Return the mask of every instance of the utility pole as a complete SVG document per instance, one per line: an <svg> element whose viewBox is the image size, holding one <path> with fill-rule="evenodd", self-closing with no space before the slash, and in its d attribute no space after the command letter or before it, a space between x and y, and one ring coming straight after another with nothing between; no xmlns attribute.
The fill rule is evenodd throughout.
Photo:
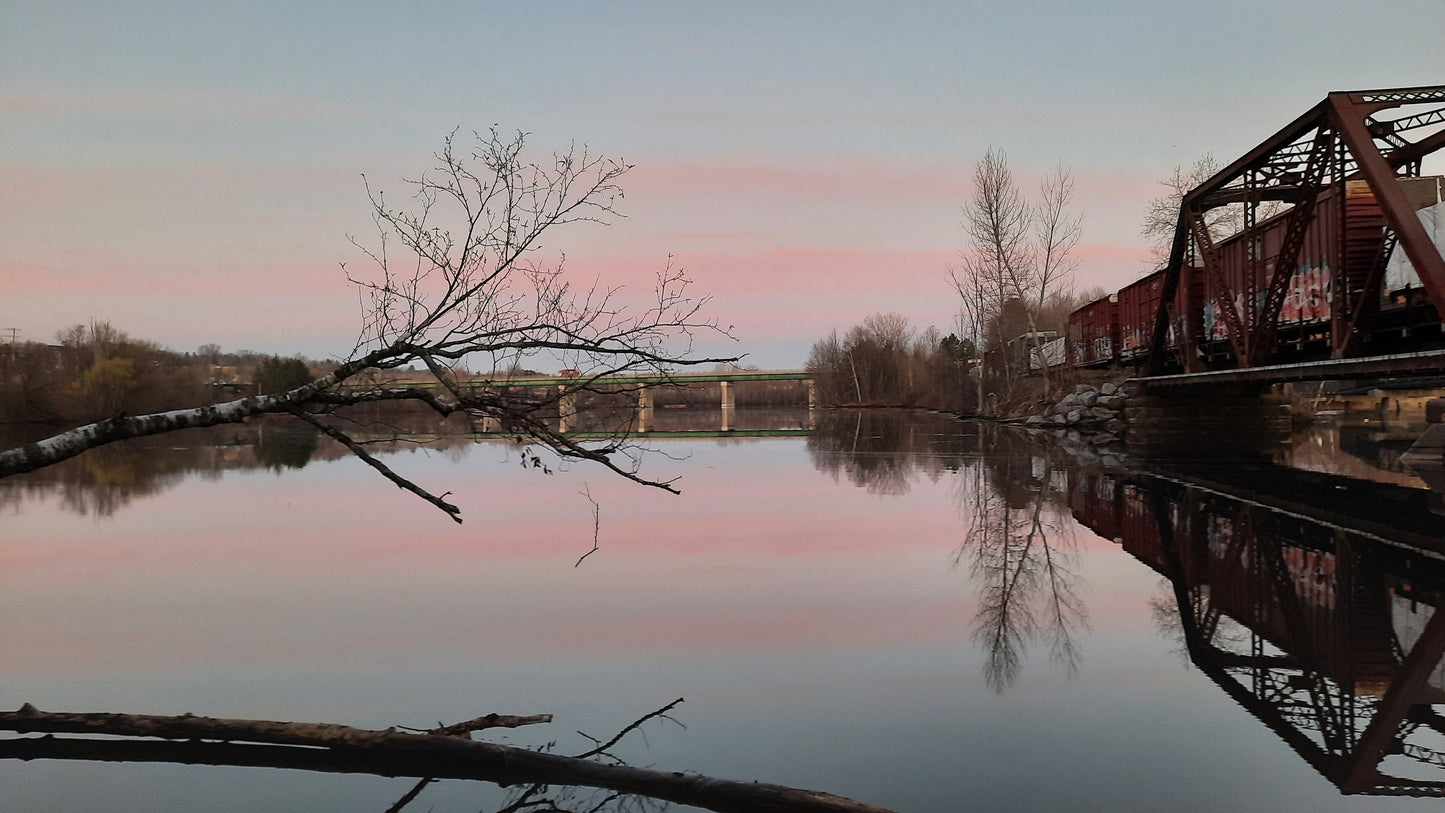
<svg viewBox="0 0 1445 813"><path fill-rule="evenodd" d="M10 390L10 381L12 366L12 358L15 351L17 328L9 327L10 340L0 357L3 358L3 369L0 369L0 393L8 397Z"/></svg>

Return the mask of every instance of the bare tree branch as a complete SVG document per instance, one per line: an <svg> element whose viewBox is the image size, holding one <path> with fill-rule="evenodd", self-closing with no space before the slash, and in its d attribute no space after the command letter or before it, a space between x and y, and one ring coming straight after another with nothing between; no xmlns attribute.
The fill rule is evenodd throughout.
<svg viewBox="0 0 1445 813"><path fill-rule="evenodd" d="M20 711L0 713L0 729L20 733L69 734L83 737L0 738L0 758L52 758L139 762L158 761L197 764L255 765L383 775L482 780L504 785L529 784L566 785L601 788L730 813L888 813L882 808L825 793L761 783L732 781L679 772L650 770L569 757L454 736L359 729L343 725L219 719L185 715L177 717L97 713L42 712L27 704Z"/></svg>
<svg viewBox="0 0 1445 813"><path fill-rule="evenodd" d="M607 753L609 749L623 739L630 732L637 729L648 720L659 717L677 722L666 714L684 701L684 698L679 698L664 706L647 714L625 727L609 741L599 744L596 748L575 756L579 759L584 759ZM578 733L595 742L599 741L579 731ZM682 723L677 723L680 727Z"/></svg>
<svg viewBox="0 0 1445 813"><path fill-rule="evenodd" d="M596 552L599 548L600 522L600 506L597 502L590 494L590 489L584 488L584 492L579 492L588 499L592 506L594 525L593 548L581 556L574 565L574 568L579 566L586 558Z"/></svg>
<svg viewBox="0 0 1445 813"><path fill-rule="evenodd" d="M498 421L504 430L560 456L597 462L633 481L675 492L670 481L644 479L623 438L583 443L548 425L544 414L608 374L664 374L680 366L734 362L736 358L694 356L695 341L703 335L730 339L730 331L702 313L710 298L693 294L688 276L668 258L649 301L633 308L618 287L575 286L564 272L565 256L550 261L543 255L544 239L560 227L578 223L604 224L621 215L614 207L623 195L619 182L631 166L577 146L539 162L525 157L525 133L504 137L495 130L476 136L469 148L453 133L445 139L433 169L410 181L411 208L394 207L382 191L365 182L378 238L371 244L352 237L368 268L341 267L362 301L361 326L349 357L330 374L295 389L206 407L108 419L0 454L0 477L38 469L104 444L191 427L233 423L261 415L287 413L304 417L396 484L427 500L459 522L459 509L377 463L335 426L337 408L363 403L420 402L442 416L457 413ZM481 385L465 369L506 371L539 354L579 373L576 383L544 398ZM435 392L388 382L388 372L419 363L431 371L441 385Z"/></svg>

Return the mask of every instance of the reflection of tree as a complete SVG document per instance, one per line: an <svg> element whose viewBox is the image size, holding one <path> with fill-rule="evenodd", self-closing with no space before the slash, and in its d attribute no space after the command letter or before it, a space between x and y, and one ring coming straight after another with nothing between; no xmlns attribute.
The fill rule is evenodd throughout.
<svg viewBox="0 0 1445 813"><path fill-rule="evenodd" d="M170 450L171 454L160 456L130 454L119 448L108 448L73 460L42 477L27 478L14 483L0 481L0 493L17 503L26 497L35 498L50 493L57 494L62 508L83 516L109 516L132 500L161 493L184 479L185 466L171 466L181 456Z"/></svg>
<svg viewBox="0 0 1445 813"><path fill-rule="evenodd" d="M1076 673L1083 658L1074 633L1087 625L1087 610L1080 595L1077 541L1061 500L1062 493L1054 487L1053 469L1048 457L1032 457L1016 454L994 454L984 458L988 466L972 469L960 480L959 498L971 521L964 541L955 552L955 565L970 557L970 575L981 584L974 639L986 648L985 677L987 684L1000 694L1018 679L1028 643L1039 640L1047 645L1050 660L1063 665L1070 676Z"/></svg>
<svg viewBox="0 0 1445 813"><path fill-rule="evenodd" d="M866 410L838 410L819 413L813 433L808 436L807 447L815 467L838 481L843 478L875 495L900 495L908 493L913 479L921 475L936 481L944 471L956 471L963 465L965 440L974 429L973 424L965 424L950 416L909 414L896 411Z"/></svg>
<svg viewBox="0 0 1445 813"><path fill-rule="evenodd" d="M341 450L329 447L318 448L315 430L298 424L266 421L240 426L188 430L163 439L143 440L101 447L39 471L0 480L0 507L56 496L62 509L86 516L110 516L134 500L161 494L190 476L218 479L225 471L263 466L279 470L284 467L300 467L314 457L340 457Z"/></svg>
<svg viewBox="0 0 1445 813"><path fill-rule="evenodd" d="M288 468L303 468L317 451L319 434L315 428L309 425L287 425L268 430L264 428L257 433L253 448L257 462L269 469L280 472Z"/></svg>
<svg viewBox="0 0 1445 813"><path fill-rule="evenodd" d="M62 509L87 516L110 516L134 500L161 494L192 475L214 480L227 471L263 467L277 471L301 467L314 460L336 460L348 454L343 447L330 442L321 442L316 428L287 418L267 418L238 425L191 429L156 438L144 438L101 447L35 472L0 479L0 509L57 495ZM333 416L349 428L353 437L378 453L425 447L459 457L475 444L466 422L443 421L421 409L354 409ZM30 439L22 435L14 438L0 437L0 446L22 443Z"/></svg>
<svg viewBox="0 0 1445 813"><path fill-rule="evenodd" d="M960 422L948 416L911 415L892 411L844 410L821 413L807 446L816 468L838 480L843 477L877 495L904 495L919 475L935 480L946 471L957 473L957 498L969 524L964 543L954 552L955 566L969 558L970 575L979 582L979 610L973 637L987 649L985 676L989 686L1002 693L1019 676L1027 644L1036 641L1046 644L1050 659L1075 674L1083 658L1074 634L1088 622L1082 597L1074 526L1063 500L1065 480L1041 450L1015 436L986 425Z"/></svg>

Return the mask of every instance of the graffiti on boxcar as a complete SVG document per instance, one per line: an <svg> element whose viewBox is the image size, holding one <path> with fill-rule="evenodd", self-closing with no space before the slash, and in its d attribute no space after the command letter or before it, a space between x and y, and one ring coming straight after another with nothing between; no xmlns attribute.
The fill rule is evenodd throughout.
<svg viewBox="0 0 1445 813"><path fill-rule="evenodd" d="M1289 293L1283 303L1280 318L1281 324L1288 323L1310 324L1327 321L1331 315L1332 276L1327 263L1319 266L1303 268L1291 277Z"/></svg>

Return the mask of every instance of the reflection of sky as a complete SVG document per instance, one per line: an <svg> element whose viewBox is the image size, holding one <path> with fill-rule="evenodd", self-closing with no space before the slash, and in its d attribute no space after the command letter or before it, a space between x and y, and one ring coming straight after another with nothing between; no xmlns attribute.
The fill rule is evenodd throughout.
<svg viewBox="0 0 1445 813"><path fill-rule="evenodd" d="M0 704L71 710L107 710L336 721L365 726L428 725L491 712L557 714L554 730L508 734L516 742L560 738L572 750L574 728L601 736L681 695L684 730L660 724L632 751L643 764L825 789L910 811L1017 808L1380 809L1409 800L1346 800L1202 676L1185 668L1148 615L1160 579L1109 543L1080 530L1080 568L1090 627L1078 633L1084 665L1072 680L1033 644L1017 684L1000 695L985 686L980 648L971 640L977 589L966 568L949 565L966 529L951 476L915 479L908 494L880 498L816 472L800 439L750 443L668 442L652 472L684 475L679 498L582 469L551 476L522 471L487 447L460 458L393 456L389 460L433 487L454 490L468 521L460 527L351 460L315 463L299 471L228 473L223 480L191 480L100 522L37 501L4 518L0 557ZM0 764L0 784L46 809L156 809L156 805L286 809L384 809L409 783L199 768ZM437 810L474 809L485 790L451 788L429 797ZM591 504L578 493L585 484L601 505L600 551L573 567L591 545Z"/></svg>

